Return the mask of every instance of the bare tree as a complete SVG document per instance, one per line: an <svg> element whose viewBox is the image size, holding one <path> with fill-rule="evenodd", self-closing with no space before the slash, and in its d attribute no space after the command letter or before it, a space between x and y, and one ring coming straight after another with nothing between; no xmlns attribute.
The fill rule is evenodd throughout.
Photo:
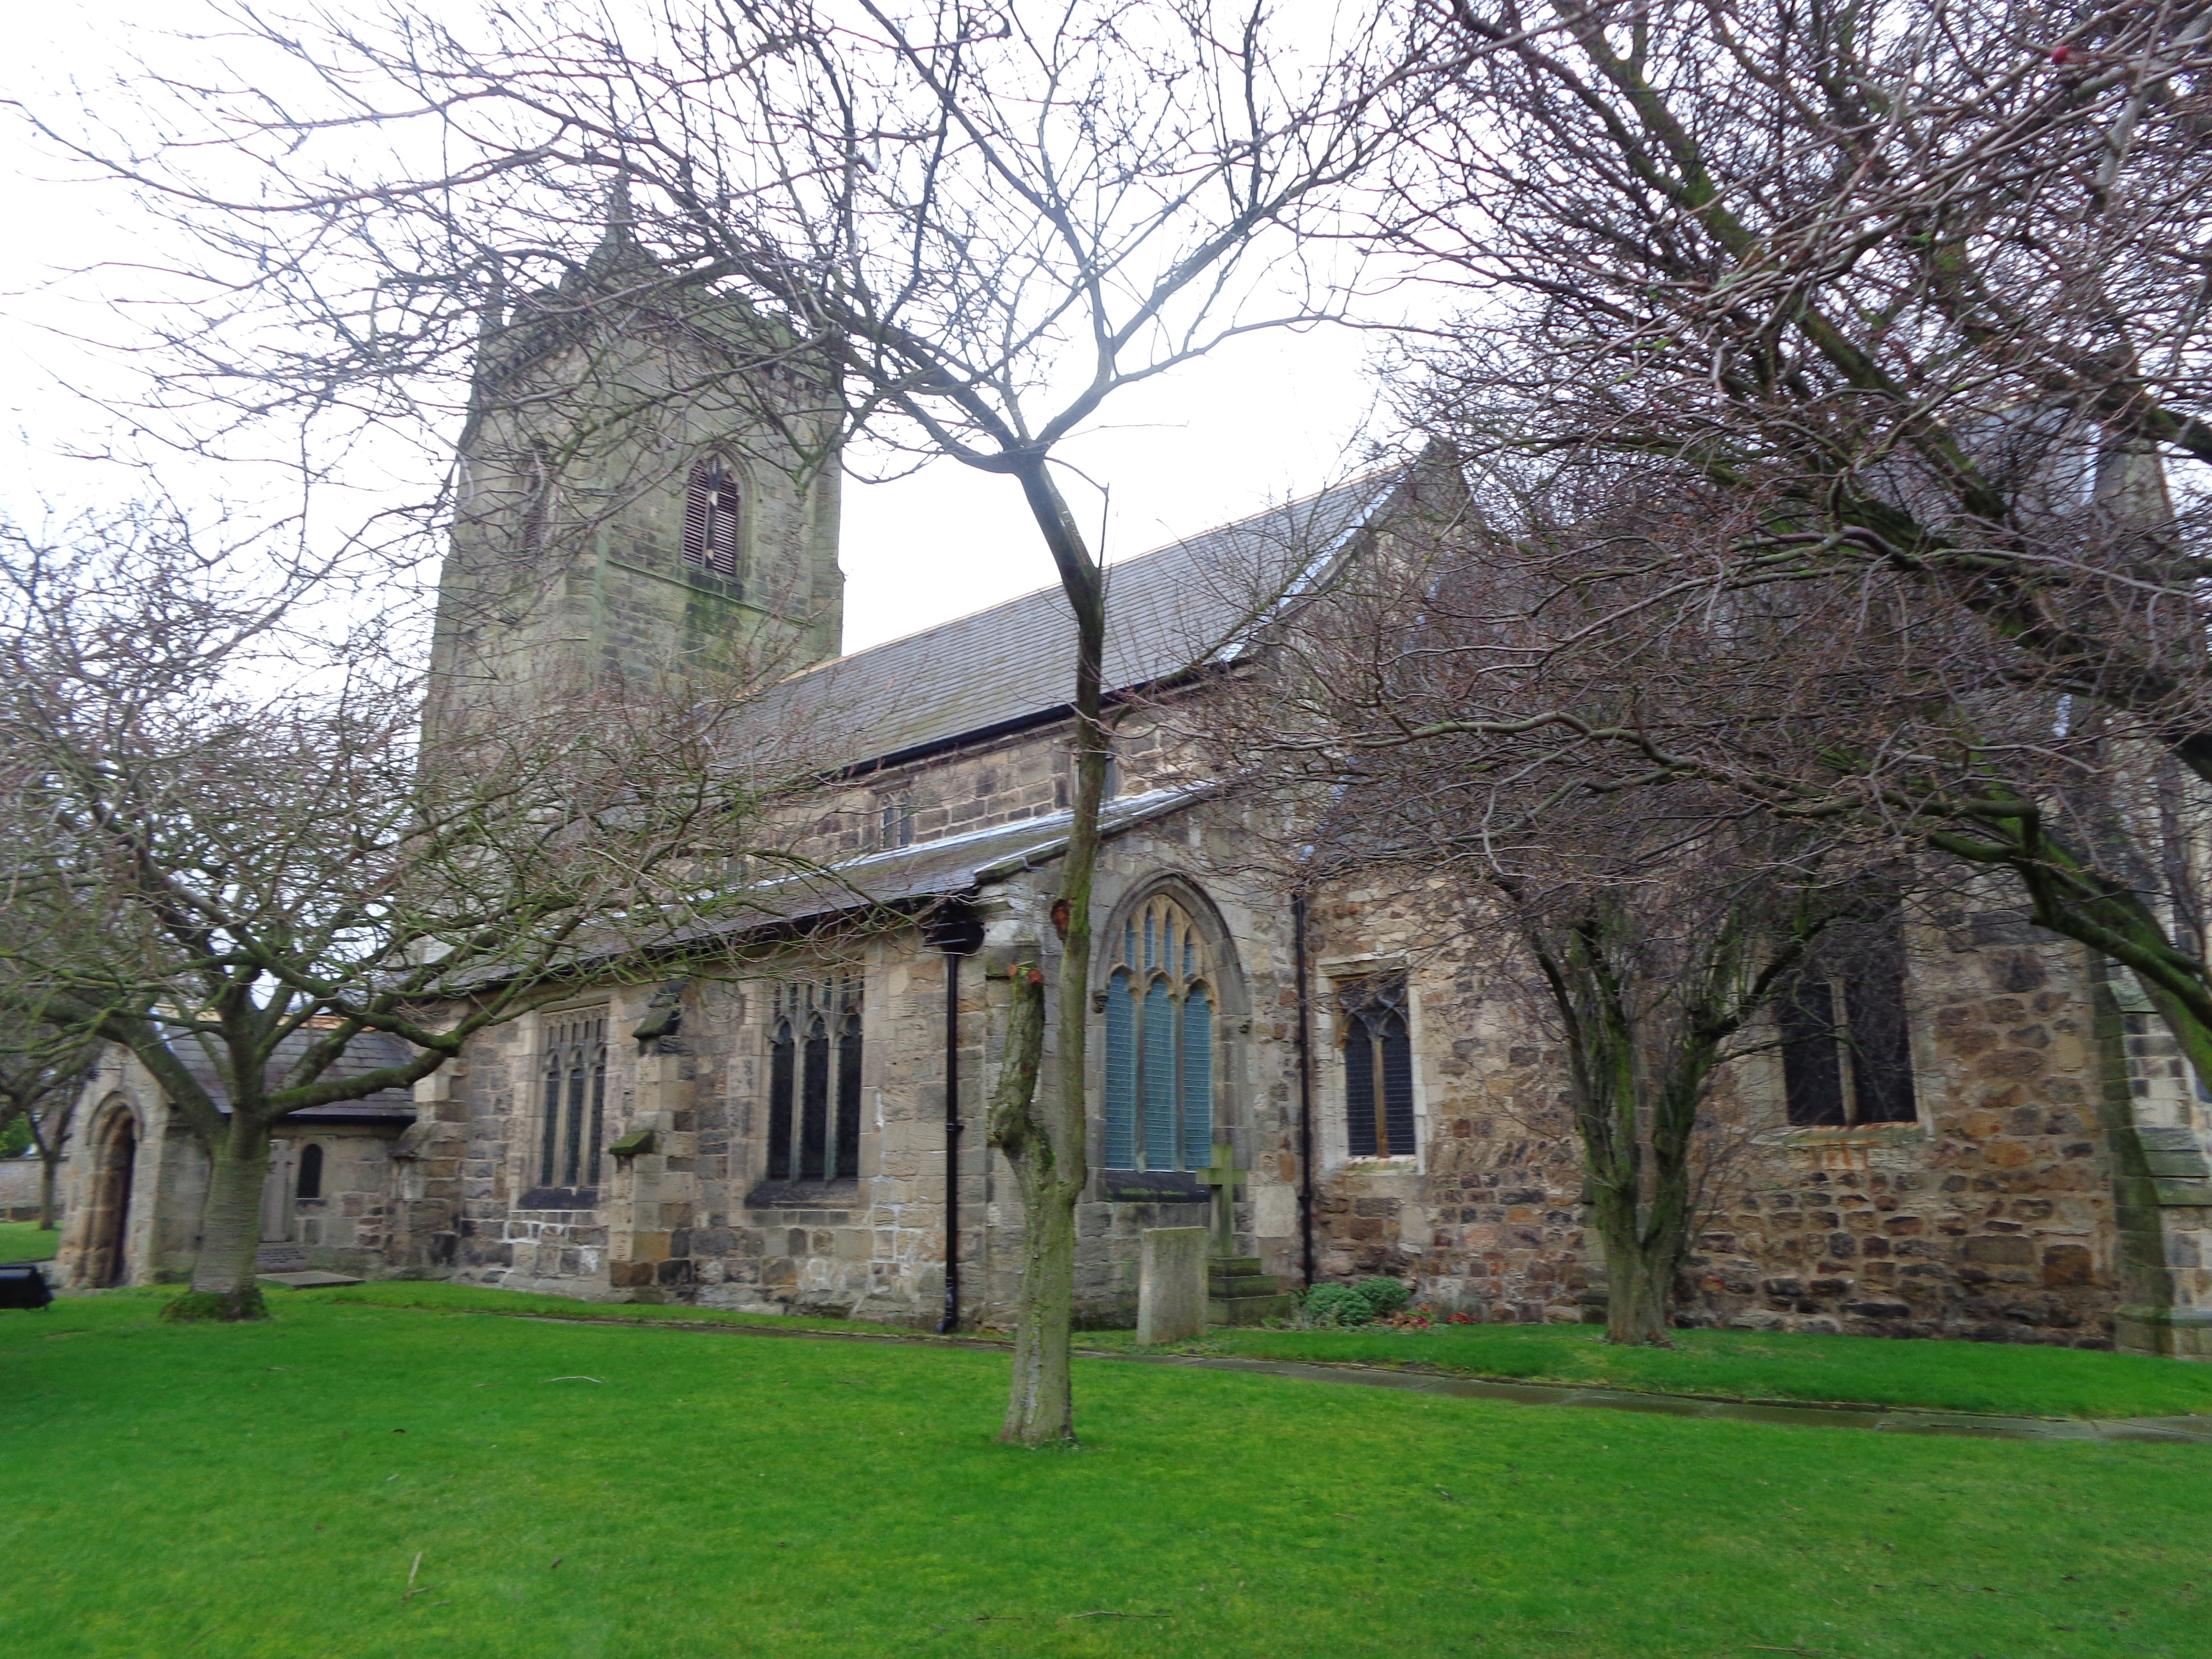
<svg viewBox="0 0 2212 1659"><path fill-rule="evenodd" d="M37 1000L34 993L29 997L0 996L0 1136L21 1125L22 1146L40 1158L40 1227L51 1231L57 1225L56 1186L58 1166L68 1147L79 1092L96 1054L97 1040L64 1028L58 1030L36 1015Z"/></svg>
<svg viewBox="0 0 2212 1659"><path fill-rule="evenodd" d="M1682 1265L1722 1174L1742 1160L1743 1134L1723 1132L1714 1110L1716 1088L1730 1063L1777 1042L1776 1012L1846 935L1897 905L1896 836L1748 805L1732 784L1639 755L1621 732L1725 723L1738 708L1740 660L1789 646L1778 618L1745 614L1661 632L1632 599L1667 587L1663 575L1625 582L1603 538L1538 550L1481 530L1495 491L1431 490L1429 506L1387 527L1370 556L1348 563L1234 685L1182 716L1200 722L1240 789L1279 808L1274 862L1302 883L1385 890L1425 918L1436 944L1558 1044L1607 1274L1608 1340L1664 1344ZM1611 574L1595 622L1563 580L1570 570Z"/></svg>
<svg viewBox="0 0 2212 1659"><path fill-rule="evenodd" d="M1865 648L1817 653L1826 690L1864 672L1886 677L1887 699L1847 696L1841 725L1653 730L1625 717L1613 732L1645 766L1732 776L1774 805L1917 827L1942 848L2016 876L2040 921L2131 969L2205 1079L2212 1080L2212 1005L2193 844L2212 774L2212 662L2207 662L2203 544L2212 365L2204 335L2212 210L2212 12L2201 5L1903 1L1836 8L1685 3L1456 9L1457 73L1388 230L1480 301L1423 361L1422 416L1470 449L1527 455L1554 480L1580 473L1566 511L1532 486L1526 537L1574 532L1605 488L1658 509L1614 554L1673 580L1676 621L1788 587L1835 586L1836 601L1792 600ZM1799 689L1739 662L1746 690L1763 677L1780 708L1804 711Z"/></svg>
<svg viewBox="0 0 2212 1659"><path fill-rule="evenodd" d="M428 25L415 15L299 28L242 13L232 59L258 41L298 91L218 95L213 128L204 88L167 86L173 141L131 149L48 132L141 183L216 250L223 298L208 323L173 330L164 358L191 371L172 382L219 409L410 422L458 359L510 328L607 302L608 283L570 283L611 211L634 259L614 286L620 304L698 319L743 313L747 345L635 397L724 398L790 435L788 409L757 392L769 370L807 377L836 417L806 422L797 466L824 465L854 434L887 468L943 456L1018 484L1065 592L1080 645L1071 707L1075 778L1047 1085L1040 1099L996 1109L993 1139L1014 1169L1028 1234L1006 1440L1038 1446L1073 1438L1068 1367L1075 1204L1086 1182L1085 1027L1098 815L1107 760L1100 691L1108 584L1055 472L1054 453L1122 388L1162 375L1245 331L1329 316L1335 303L1304 268L1299 233L1332 211L1385 135L1371 119L1406 27L1383 8L1340 19L1341 37L1285 50L1265 9L1174 0L1051 13L744 0L646 14L621 28L583 6ZM240 351L243 333L268 319L308 342L292 360ZM319 161L344 132L372 133L392 160ZM1044 1042L1045 1024L1022 1018L1013 1036ZM1006 1063L1016 1079L1036 1070L1018 1049ZM241 166L255 178L251 199L231 185Z"/></svg>
<svg viewBox="0 0 2212 1659"><path fill-rule="evenodd" d="M522 720L510 711L419 738L420 678L391 672L352 635L319 640L301 625L313 607L246 556L204 553L174 520L148 514L94 526L70 545L9 537L0 686L0 816L9 848L0 972L36 993L38 1016L66 1035L120 1044L151 1074L211 1160L200 1250L179 1316L261 1317L254 1273L270 1135L289 1112L410 1085L574 975L665 974L652 954L678 940L702 961L757 911L759 896L731 878L732 860L793 869L774 811L784 791L811 782L813 763L740 724L750 704L694 684L682 697L580 693Z"/></svg>

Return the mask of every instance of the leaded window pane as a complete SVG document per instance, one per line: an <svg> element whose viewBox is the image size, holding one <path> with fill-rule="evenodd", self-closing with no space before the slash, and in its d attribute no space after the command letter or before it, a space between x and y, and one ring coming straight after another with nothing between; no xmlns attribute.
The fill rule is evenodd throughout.
<svg viewBox="0 0 2212 1659"><path fill-rule="evenodd" d="M828 1133L830 1048L827 1024L818 1012L809 1019L805 1042L800 1131L799 1178L807 1180L824 1179Z"/></svg>
<svg viewBox="0 0 2212 1659"><path fill-rule="evenodd" d="M1105 1076L1104 1079L1105 1165L1111 1170L1136 1168L1136 1069L1137 1036L1134 999L1128 970L1117 968L1109 979L1105 1014Z"/></svg>
<svg viewBox="0 0 2212 1659"><path fill-rule="evenodd" d="M1204 985L1193 986L1185 997L1181 1049L1182 1070L1182 1127L1183 1166L1187 1169L1202 1168L1209 1160L1213 1135L1212 1091L1212 1013L1210 998Z"/></svg>
<svg viewBox="0 0 2212 1659"><path fill-rule="evenodd" d="M1118 1170L1184 1170L1201 1169L1210 1161L1215 1118L1213 1098L1215 1008L1204 977L1208 970L1205 945L1190 917L1171 899L1161 894L1145 902L1118 930L1116 960L1109 960L1103 1000L1103 1167Z"/></svg>
<svg viewBox="0 0 2212 1659"><path fill-rule="evenodd" d="M778 1020L770 1043L770 1070L768 1174L770 1179L787 1180L793 1178L793 1136L795 1075L795 1040L790 1019Z"/></svg>

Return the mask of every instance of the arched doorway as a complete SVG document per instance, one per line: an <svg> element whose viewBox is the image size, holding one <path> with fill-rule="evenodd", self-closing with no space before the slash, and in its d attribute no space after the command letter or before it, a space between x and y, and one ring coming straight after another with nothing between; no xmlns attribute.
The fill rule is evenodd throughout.
<svg viewBox="0 0 2212 1659"><path fill-rule="evenodd" d="M126 1108L112 1112L94 1142L94 1168L87 1235L88 1253L82 1282L95 1289L127 1284L130 1273L127 1248L138 1136L135 1115Z"/></svg>

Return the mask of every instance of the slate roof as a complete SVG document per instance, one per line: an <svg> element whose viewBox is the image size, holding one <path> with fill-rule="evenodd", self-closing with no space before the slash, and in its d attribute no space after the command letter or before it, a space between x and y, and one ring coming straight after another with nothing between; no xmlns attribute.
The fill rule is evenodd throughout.
<svg viewBox="0 0 2212 1659"><path fill-rule="evenodd" d="M388 1089L359 1099L305 1109L285 1115L280 1123L342 1122L411 1123L416 1115L411 1091ZM388 1065L403 1063L413 1051L404 1041L384 1032L364 1032L356 1036L325 1075L349 1078ZM221 1111L229 1112L230 1098L219 1071L198 1042L181 1037L170 1045ZM307 1034L296 1033L282 1042L266 1073L272 1085L306 1047Z"/></svg>
<svg viewBox="0 0 2212 1659"><path fill-rule="evenodd" d="M747 927L803 921L866 905L912 906L915 901L964 893L1057 858L1065 848L1073 814L1064 811L846 860L824 877L795 877L769 884L761 891L763 918ZM1200 786L1157 790L1111 800L1101 809L1101 834L1108 839L1202 798L1207 789Z"/></svg>
<svg viewBox="0 0 2212 1659"><path fill-rule="evenodd" d="M1076 632L1057 585L810 669L786 683L783 717L836 732L842 760L852 765L909 759L951 744L1058 718L1064 714L1075 670ZM1255 604L1279 602L1311 585L1400 485L1407 470L1394 467L1107 567L1108 631L1104 683L1109 694L1133 690L1234 653L1254 627Z"/></svg>

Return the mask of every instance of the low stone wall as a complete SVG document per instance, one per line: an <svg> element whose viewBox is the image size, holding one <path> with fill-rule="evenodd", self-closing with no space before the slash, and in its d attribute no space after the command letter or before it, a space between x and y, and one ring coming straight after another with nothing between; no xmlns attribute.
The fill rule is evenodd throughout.
<svg viewBox="0 0 2212 1659"><path fill-rule="evenodd" d="M34 1156L0 1160L0 1219L14 1222L38 1220L43 1163Z"/></svg>

